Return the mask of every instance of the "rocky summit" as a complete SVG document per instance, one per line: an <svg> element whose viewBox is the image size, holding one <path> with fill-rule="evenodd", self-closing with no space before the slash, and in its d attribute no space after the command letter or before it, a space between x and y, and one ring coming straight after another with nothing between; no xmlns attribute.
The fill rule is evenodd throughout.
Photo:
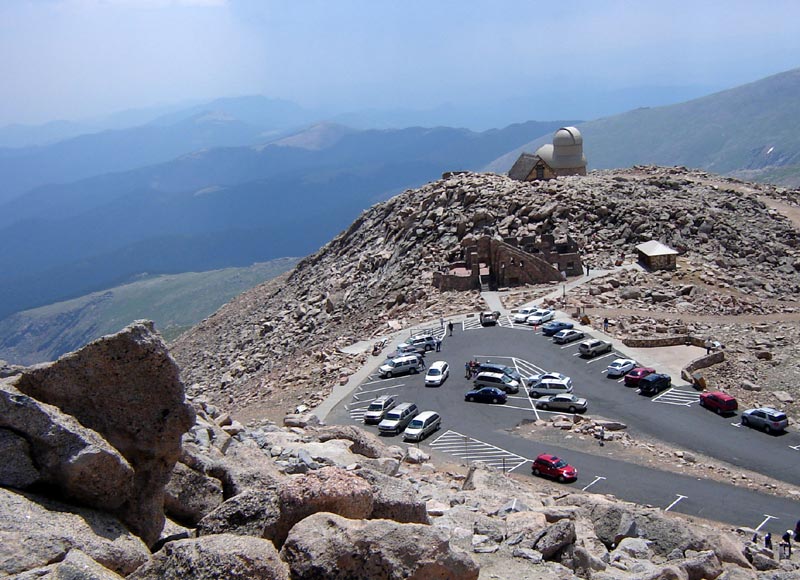
<svg viewBox="0 0 800 580"><path fill-rule="evenodd" d="M583 261L595 269L613 268L617 262L636 260L635 245L656 239L680 252L680 268L673 272L637 273L638 278L601 280L578 304L591 309L614 308L614 332L656 333L671 325L697 324L695 331L740 340L739 325L761 323L756 315L773 314L786 325L762 337L766 349L787 350L786 356L776 351L776 358L786 359L800 318L800 251L796 226L778 207L797 213L798 191L730 179L699 171L648 166L622 170L596 171L586 176L528 183L493 174L456 174L395 197L362 213L349 229L299 264L292 273L246 292L171 345L191 394L205 394L217 405L246 419L268 417L277 420L300 403L313 408L365 361L366 355L347 355L340 348L454 314L481 310L485 306L477 292L441 292L432 287L432 275L460 256L461 248L482 235L503 239L549 234L572 237L579 245ZM751 364L751 344L742 345L742 361L733 356L720 371L724 387L739 387L740 367ZM789 362L782 368L759 364L758 379L797 384L797 367Z"/></svg>
<svg viewBox="0 0 800 580"><path fill-rule="evenodd" d="M461 249L484 235L501 240L551 234L576 240L584 261L604 273L574 292L570 306L612 319L611 332L628 341L712 335L724 340L730 356L703 371L716 380L757 398L785 387L788 412L795 413L796 387L800 270L797 228L798 192L732 180L682 168L637 167L539 183L521 183L493 174L457 174L402 194L363 213L351 227L287 275L246 292L167 348L151 322L138 322L45 366L0 366L0 577L97 579L216 578L282 580L446 580L495 579L691 580L786 579L800 577L799 558L779 559L773 549L752 541L755 530L725 526L501 471L480 464L434 466L421 448L389 445L357 427L326 425L311 413L285 414L301 404L314 408L367 361L368 353L350 346L486 307L478 291L442 292L433 287L433 275L461 256ZM624 267L635 259L634 246L654 238L679 250L677 270L653 273ZM551 283L503 291L509 308L551 292ZM599 428L616 434L612 423L585 419L564 431L578 434Z"/></svg>

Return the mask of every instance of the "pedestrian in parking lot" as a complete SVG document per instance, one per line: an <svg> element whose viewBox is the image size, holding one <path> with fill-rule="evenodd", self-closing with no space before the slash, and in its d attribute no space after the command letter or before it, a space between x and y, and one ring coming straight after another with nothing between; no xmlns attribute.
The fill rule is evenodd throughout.
<svg viewBox="0 0 800 580"><path fill-rule="evenodd" d="M437 337L436 340L436 352L440 352L441 350L442 339L439 337Z"/></svg>
<svg viewBox="0 0 800 580"><path fill-rule="evenodd" d="M606 316L603 321L603 328L604 332L608 333L609 321L607 317Z"/></svg>
<svg viewBox="0 0 800 580"><path fill-rule="evenodd" d="M454 326L452 321L448 321L448 324L449 336L453 336L453 332Z"/></svg>
<svg viewBox="0 0 800 580"><path fill-rule="evenodd" d="M443 329L444 329L444 321L443 317L440 317L440 328Z"/></svg>
<svg viewBox="0 0 800 580"><path fill-rule="evenodd" d="M472 368L471 365L471 361L467 361L465 364L465 378L469 379L470 377L471 379L471 372Z"/></svg>

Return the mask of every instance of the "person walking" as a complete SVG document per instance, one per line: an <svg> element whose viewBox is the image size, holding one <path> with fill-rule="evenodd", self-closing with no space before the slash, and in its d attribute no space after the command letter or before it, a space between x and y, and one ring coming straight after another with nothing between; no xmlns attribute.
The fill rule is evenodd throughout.
<svg viewBox="0 0 800 580"><path fill-rule="evenodd" d="M792 548L791 544L792 536L792 530L787 530L782 537L783 544L785 552L784 553L787 559L791 559Z"/></svg>
<svg viewBox="0 0 800 580"><path fill-rule="evenodd" d="M772 541L772 537L770 531L765 534L764 540L764 544L766 549L772 550L773 548Z"/></svg>
<svg viewBox="0 0 800 580"><path fill-rule="evenodd" d="M443 331L444 327L444 318L442 317L440 317L440 327Z"/></svg>
<svg viewBox="0 0 800 580"><path fill-rule="evenodd" d="M471 361L467 361L465 364L465 378L469 379L470 377L471 379Z"/></svg>
<svg viewBox="0 0 800 580"><path fill-rule="evenodd" d="M603 321L603 328L604 332L608 333L609 321L607 317L606 316Z"/></svg>
<svg viewBox="0 0 800 580"><path fill-rule="evenodd" d="M586 276L589 276L590 272L590 267L588 263L586 265Z"/></svg>
<svg viewBox="0 0 800 580"><path fill-rule="evenodd" d="M712 346L712 342L710 338L707 338L704 344L704 345L706 349L706 353L707 355L710 354Z"/></svg>
<svg viewBox="0 0 800 580"><path fill-rule="evenodd" d="M452 321L448 321L448 324L449 336L453 336L454 325Z"/></svg>
<svg viewBox="0 0 800 580"><path fill-rule="evenodd" d="M436 352L440 352L441 350L442 339L441 337L437 337L436 340Z"/></svg>

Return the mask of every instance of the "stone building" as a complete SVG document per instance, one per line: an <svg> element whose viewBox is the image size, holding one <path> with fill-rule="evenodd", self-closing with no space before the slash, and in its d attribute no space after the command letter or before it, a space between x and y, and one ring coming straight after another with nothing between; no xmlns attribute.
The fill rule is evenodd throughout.
<svg viewBox="0 0 800 580"><path fill-rule="evenodd" d="M508 174L512 179L523 181L544 180L567 175L586 175L586 158L583 152L583 139L579 130L574 127L564 127L555 132L552 144L546 144L540 147L534 154L522 153L510 170Z"/></svg>
<svg viewBox="0 0 800 580"><path fill-rule="evenodd" d="M441 271L433 274L433 285L441 290L452 290L491 289L564 280L564 276L581 274L583 268L576 243L569 237L556 242L554 235L544 235L538 240L531 236L520 239L512 238L500 240L486 236L477 239L468 235L463 239L460 260L451 263Z"/></svg>
<svg viewBox="0 0 800 580"><path fill-rule="evenodd" d="M676 259L679 252L655 240L651 240L636 246L639 262L647 268L651 270L672 270L676 269Z"/></svg>

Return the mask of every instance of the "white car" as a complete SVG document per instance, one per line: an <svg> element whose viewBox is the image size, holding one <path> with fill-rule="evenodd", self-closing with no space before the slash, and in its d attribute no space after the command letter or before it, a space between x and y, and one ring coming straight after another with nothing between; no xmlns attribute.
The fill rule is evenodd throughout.
<svg viewBox="0 0 800 580"><path fill-rule="evenodd" d="M555 311L548 309L540 309L530 314L526 320L527 324L536 325L540 325L553 319L555 315Z"/></svg>
<svg viewBox="0 0 800 580"><path fill-rule="evenodd" d="M435 361L430 366L425 376L425 386L439 386L449 377L449 366L447 362L443 361Z"/></svg>
<svg viewBox="0 0 800 580"><path fill-rule="evenodd" d="M616 377L623 376L638 366L635 360L623 358L618 358L608 365L607 370L607 376L612 377Z"/></svg>
<svg viewBox="0 0 800 580"><path fill-rule="evenodd" d="M537 308L533 307L528 308L522 308L517 312L513 315L513 322L518 323L525 323L530 315L537 311Z"/></svg>
<svg viewBox="0 0 800 580"><path fill-rule="evenodd" d="M544 381L551 381L560 382L572 386L572 381L570 377L560 373L550 371L552 372L547 372L530 376L526 378L526 383L529 387L534 386Z"/></svg>

